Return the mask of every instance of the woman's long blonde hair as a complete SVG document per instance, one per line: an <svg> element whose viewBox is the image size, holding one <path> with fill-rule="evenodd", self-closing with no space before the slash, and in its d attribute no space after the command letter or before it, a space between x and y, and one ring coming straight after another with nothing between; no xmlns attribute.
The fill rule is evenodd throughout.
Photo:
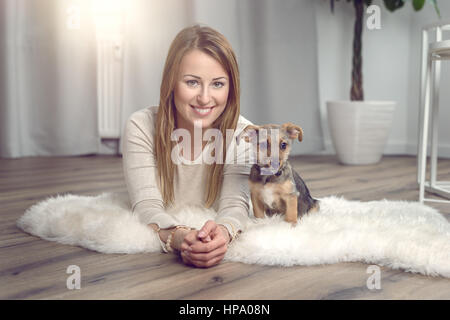
<svg viewBox="0 0 450 320"><path fill-rule="evenodd" d="M154 137L154 147L156 163L158 173L160 190L166 207L174 203L174 187L175 165L171 159L171 153L177 142L171 140L171 135L176 126L176 111L173 92L177 81L180 63L185 54L191 50L198 49L216 59L227 72L230 80L230 85L227 104L223 112L211 126L221 131L222 137L226 137L226 129L236 129L240 111L240 92L239 71L236 57L229 42L222 34L207 26L194 25L181 30L171 44L163 71L160 93L160 101L157 115L156 130ZM207 178L205 207L211 207L220 193L222 183L225 161L209 165ZM227 146L228 142L223 144L223 156L226 155Z"/></svg>

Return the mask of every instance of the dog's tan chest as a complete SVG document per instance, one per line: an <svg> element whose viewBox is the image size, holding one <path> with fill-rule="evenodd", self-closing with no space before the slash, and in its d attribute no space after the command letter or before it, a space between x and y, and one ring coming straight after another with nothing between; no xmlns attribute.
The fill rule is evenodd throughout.
<svg viewBox="0 0 450 320"><path fill-rule="evenodd" d="M282 183L268 183L264 184L260 183L250 182L250 190L253 195L266 206L271 209L275 210L283 207L283 202L286 196L291 196L296 193L295 185L289 180Z"/></svg>
<svg viewBox="0 0 450 320"><path fill-rule="evenodd" d="M274 187L269 185L266 185L261 188L261 198L264 204L268 206L269 208L274 209L274 207L278 206L279 198L275 193L276 192Z"/></svg>

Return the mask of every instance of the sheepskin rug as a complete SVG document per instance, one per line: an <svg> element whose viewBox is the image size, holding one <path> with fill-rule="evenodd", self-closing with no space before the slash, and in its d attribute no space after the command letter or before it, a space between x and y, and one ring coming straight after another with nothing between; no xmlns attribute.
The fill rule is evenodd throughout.
<svg viewBox="0 0 450 320"><path fill-rule="evenodd" d="M249 218L246 232L242 233L229 247L225 260L252 264L275 265L281 266L329 264L341 262L363 262L426 275L450 277L450 222L433 208L415 202L387 201L357 202L335 197L321 198L321 207L320 211L302 218L294 228L277 215L263 219ZM125 194L104 193L96 196L88 196L66 195L49 198L36 204L27 210L17 222L17 226L26 232L44 239L70 245L75 245L104 253L131 253L160 252L160 247L156 233L151 232L131 213L128 198ZM199 228L209 219L214 219L215 211L196 207L186 207L179 211L167 212L177 219L179 223Z"/></svg>

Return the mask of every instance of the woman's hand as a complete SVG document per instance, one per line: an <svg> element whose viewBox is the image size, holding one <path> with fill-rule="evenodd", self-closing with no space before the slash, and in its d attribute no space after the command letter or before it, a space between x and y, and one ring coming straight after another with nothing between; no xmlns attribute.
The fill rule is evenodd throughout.
<svg viewBox="0 0 450 320"><path fill-rule="evenodd" d="M197 231L195 230L191 231L184 236L184 240L181 245L181 256L184 263L193 265L199 267L210 267L216 265L221 262L224 257L227 250L230 237L226 228L222 225L218 225L213 221L209 219L201 229Z"/></svg>

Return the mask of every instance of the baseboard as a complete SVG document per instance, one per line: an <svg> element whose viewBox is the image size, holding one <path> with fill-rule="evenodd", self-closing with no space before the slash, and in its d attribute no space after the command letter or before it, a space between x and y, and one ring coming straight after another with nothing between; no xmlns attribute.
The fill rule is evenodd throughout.
<svg viewBox="0 0 450 320"><path fill-rule="evenodd" d="M98 154L103 155L117 155L118 153L119 141L121 140L115 139L102 139L100 144L99 145L99 149Z"/></svg>
<svg viewBox="0 0 450 320"><path fill-rule="evenodd" d="M392 141L387 144L383 153L385 155L406 155L417 156L417 144L408 142L396 141ZM331 140L326 140L324 144L325 146L325 150L318 151L310 154L319 155L334 155L335 151ZM440 144L438 147L438 158L450 158L450 144ZM428 154L430 154L430 146L428 146Z"/></svg>
<svg viewBox="0 0 450 320"><path fill-rule="evenodd" d="M388 144L386 147L384 154L403 154L416 156L418 151L417 150L417 143L413 142L415 143L407 142L409 143L402 143L403 147L402 148L403 152L401 153L396 152L394 151L401 149L397 146L400 146L400 143L396 143ZM438 157L441 158L450 158L450 145L448 144L441 144L439 145L438 146ZM428 146L428 154L432 153L431 152L431 148L432 147Z"/></svg>

